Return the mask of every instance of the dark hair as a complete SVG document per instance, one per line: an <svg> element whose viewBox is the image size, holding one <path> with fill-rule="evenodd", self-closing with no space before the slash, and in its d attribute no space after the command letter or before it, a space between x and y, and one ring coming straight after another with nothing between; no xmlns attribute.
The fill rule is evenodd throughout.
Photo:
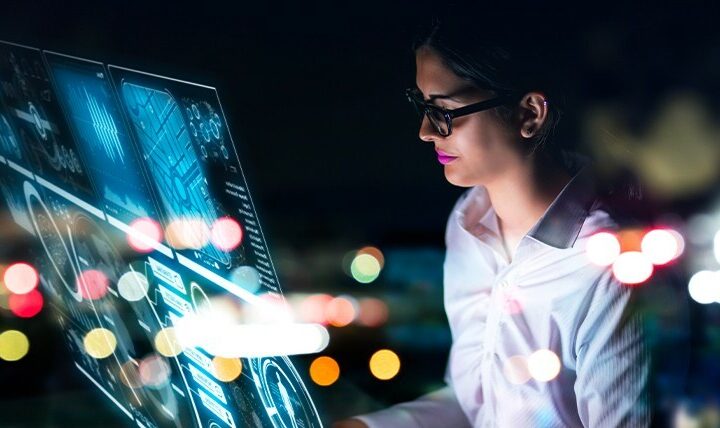
<svg viewBox="0 0 720 428"><path fill-rule="evenodd" d="M468 81L477 88L490 91L496 94L507 93L523 95L531 91L538 91L546 96L548 104L548 113L546 121L534 136L530 138L529 153L543 152L562 163L562 149L553 138L548 138L554 133L562 114L562 100L558 90L552 81L552 72L547 61L547 56L543 56L535 41L531 43L516 31L512 33L480 28L475 19L456 17L434 18L432 25L420 31L412 46L413 52L424 47L429 47L441 57L445 65L460 77ZM511 124L518 105L505 105L494 110L506 124Z"/></svg>

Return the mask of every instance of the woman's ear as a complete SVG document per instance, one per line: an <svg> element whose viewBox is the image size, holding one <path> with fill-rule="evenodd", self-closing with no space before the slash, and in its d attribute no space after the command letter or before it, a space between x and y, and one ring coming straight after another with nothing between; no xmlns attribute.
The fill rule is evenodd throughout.
<svg viewBox="0 0 720 428"><path fill-rule="evenodd" d="M520 134L523 138L528 139L536 135L542 127L547 119L548 111L547 101L545 95L539 92L529 92L523 96L519 103L520 121Z"/></svg>

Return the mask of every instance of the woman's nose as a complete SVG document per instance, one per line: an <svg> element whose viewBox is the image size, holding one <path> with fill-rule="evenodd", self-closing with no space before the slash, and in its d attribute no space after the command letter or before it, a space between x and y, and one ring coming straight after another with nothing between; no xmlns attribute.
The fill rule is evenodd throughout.
<svg viewBox="0 0 720 428"><path fill-rule="evenodd" d="M424 141L428 142L432 142L437 139L439 135L434 127L430 122L427 115L423 115L423 117L420 128L419 133L419 138Z"/></svg>

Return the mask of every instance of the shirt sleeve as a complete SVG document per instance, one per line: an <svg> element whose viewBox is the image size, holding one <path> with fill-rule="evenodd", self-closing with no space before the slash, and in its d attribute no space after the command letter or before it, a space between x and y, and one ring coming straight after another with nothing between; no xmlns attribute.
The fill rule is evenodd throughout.
<svg viewBox="0 0 720 428"><path fill-rule="evenodd" d="M579 416L585 427L645 427L650 425L650 409L647 390L650 367L649 353L644 339L642 321L635 304L637 294L633 287L621 283L614 279L610 271L603 273L596 285L587 315L579 326L575 349L577 360L575 391Z"/></svg>
<svg viewBox="0 0 720 428"><path fill-rule="evenodd" d="M359 419L371 428L390 428L403 427L432 428L441 426L457 428L471 427L460 406L451 387L446 387L423 396L415 400L398 404L383 410L365 415L355 416L354 419Z"/></svg>

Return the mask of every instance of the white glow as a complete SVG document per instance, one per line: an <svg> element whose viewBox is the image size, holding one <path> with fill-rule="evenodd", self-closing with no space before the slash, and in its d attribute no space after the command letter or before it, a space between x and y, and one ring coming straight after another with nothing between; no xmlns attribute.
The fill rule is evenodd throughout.
<svg viewBox="0 0 720 428"><path fill-rule="evenodd" d="M614 234L607 232L600 232L591 236L588 240L586 246L586 254L589 260L594 264L601 266L609 266L616 260L620 253L621 249L620 243Z"/></svg>
<svg viewBox="0 0 720 428"><path fill-rule="evenodd" d="M133 271L129 271L122 275L118 281L117 286L119 294L128 301L133 302L138 301L144 298L148 292L149 286L147 278L141 273Z"/></svg>
<svg viewBox="0 0 720 428"><path fill-rule="evenodd" d="M714 254L716 259L720 264L720 230L719 230L715 233L714 237L713 244Z"/></svg>
<svg viewBox="0 0 720 428"><path fill-rule="evenodd" d="M701 304L709 304L715 302L720 302L720 273L714 271L704 270L696 273L689 279L688 290L692 299Z"/></svg>
<svg viewBox="0 0 720 428"><path fill-rule="evenodd" d="M647 280L653 274L653 265L649 258L644 253L637 251L628 251L619 255L613 265L613 273L617 280L626 284L638 284Z"/></svg>
<svg viewBox="0 0 720 428"><path fill-rule="evenodd" d="M530 374L534 379L543 382L549 381L555 378L559 373L561 368L561 364L559 359L553 351L544 349L535 352L528 357L527 362L527 367Z"/></svg>
<svg viewBox="0 0 720 428"><path fill-rule="evenodd" d="M667 263L678 257L682 251L682 236L678 233L674 231L665 229L655 229L644 235L641 242L641 250L650 260L654 265L662 265Z"/></svg>
<svg viewBox="0 0 720 428"><path fill-rule="evenodd" d="M323 325L315 324L285 323L267 324L243 324L224 322L215 319L193 315L188 315L176 321L175 325L177 337L183 347L201 347L212 355L227 358L249 358L317 353L325 349L329 342L329 334Z"/></svg>

